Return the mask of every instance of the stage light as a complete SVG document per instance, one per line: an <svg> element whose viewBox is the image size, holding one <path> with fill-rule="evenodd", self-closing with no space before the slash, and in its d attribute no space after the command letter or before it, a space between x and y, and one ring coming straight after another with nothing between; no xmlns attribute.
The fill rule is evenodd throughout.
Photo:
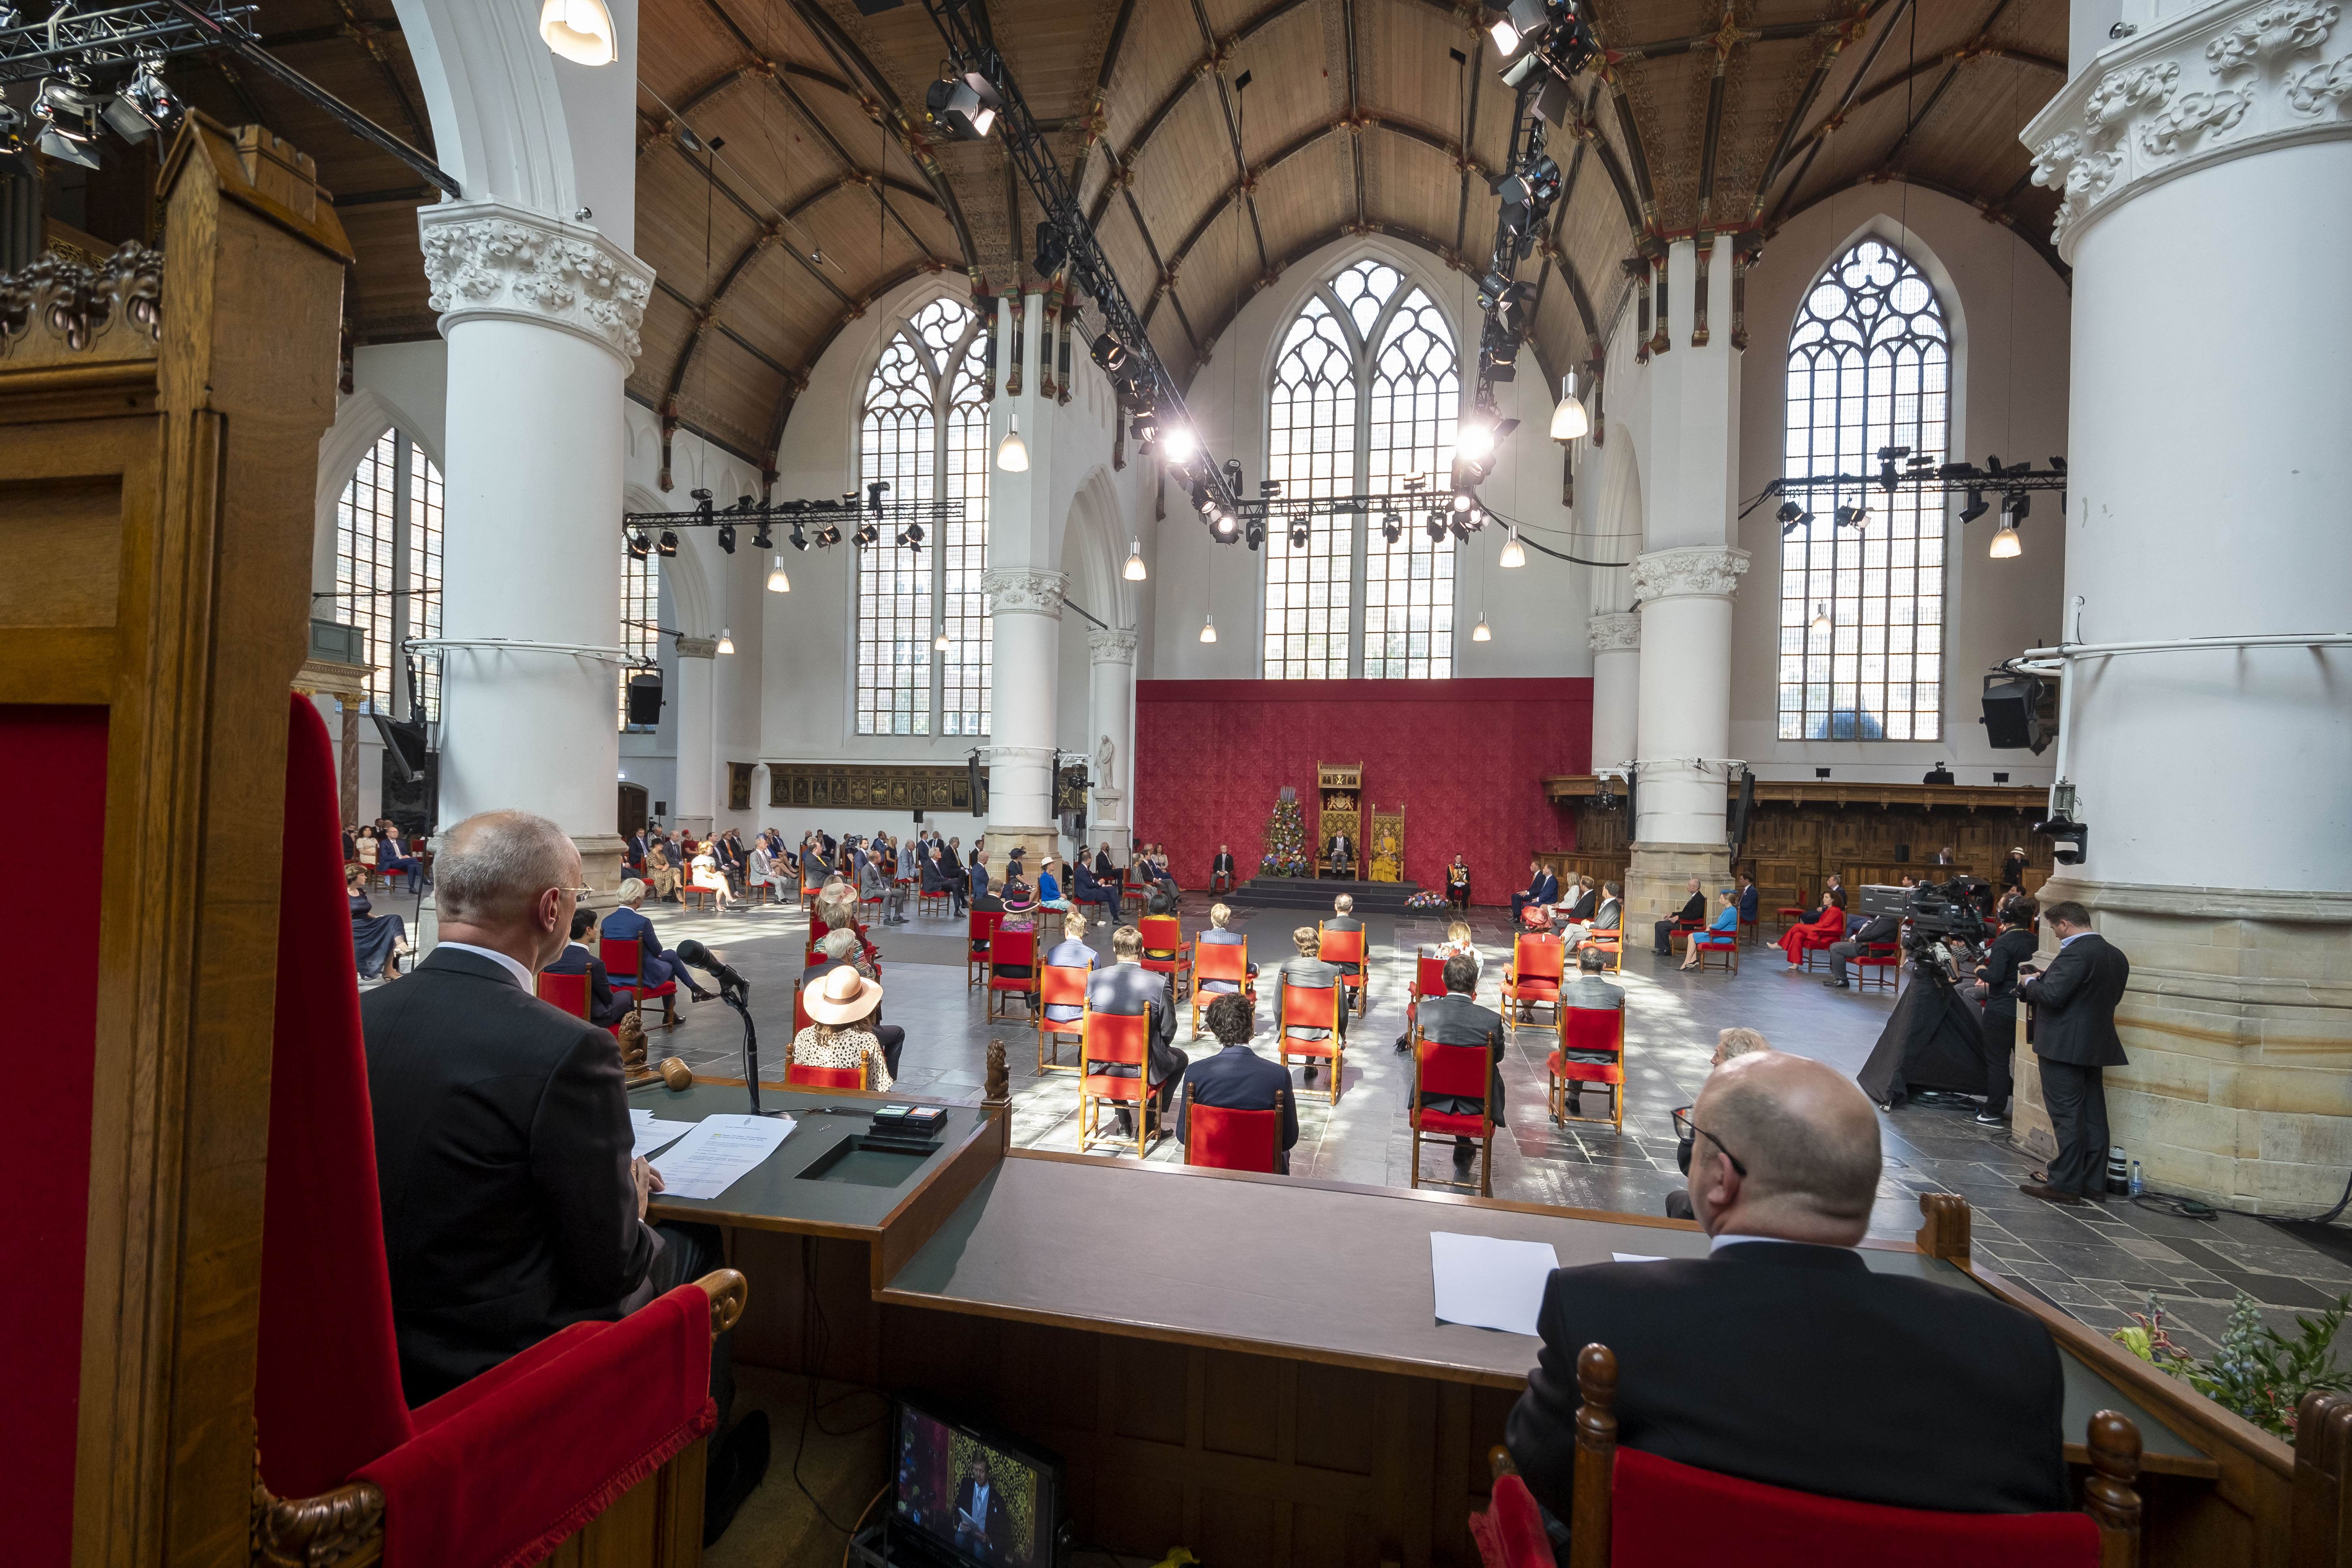
<svg viewBox="0 0 2352 1568"><path fill-rule="evenodd" d="M829 548L839 545L842 541L842 534L838 525L829 524L820 530L814 540L819 548Z"/></svg>
<svg viewBox="0 0 2352 1568"><path fill-rule="evenodd" d="M857 525L852 536L854 542L860 548L871 546L878 542L879 533L878 526L869 521Z"/></svg>
<svg viewBox="0 0 2352 1568"><path fill-rule="evenodd" d="M1473 419L1463 422L1457 434L1456 450L1458 455L1475 459L1489 456L1495 448L1495 433L1493 427L1482 420Z"/></svg>
<svg viewBox="0 0 2352 1568"><path fill-rule="evenodd" d="M1826 634L1833 631L1833 624L1825 603L1817 603L1815 614L1810 625L1810 631L1819 634Z"/></svg>
<svg viewBox="0 0 2352 1568"><path fill-rule="evenodd" d="M1309 541L1309 525L1304 518L1294 521L1289 528L1288 537L1290 546L1295 549L1306 547Z"/></svg>
<svg viewBox="0 0 2352 1568"><path fill-rule="evenodd" d="M1964 524L1972 521L1987 513L1990 508L1981 489L1971 488L1967 492L1967 504L1958 515L1958 521Z"/></svg>
<svg viewBox="0 0 2352 1568"><path fill-rule="evenodd" d="M770 522L763 521L755 526L752 546L756 552L770 552L773 547Z"/></svg>
<svg viewBox="0 0 2352 1568"><path fill-rule="evenodd" d="M1503 569L1517 569L1524 566L1527 559L1525 550L1517 535L1516 529L1512 528L1507 533L1506 542L1500 552L1499 566Z"/></svg>
<svg viewBox="0 0 2352 1568"><path fill-rule="evenodd" d="M719 655L732 656L736 651L730 628L723 626L716 645L715 652Z"/></svg>
<svg viewBox="0 0 2352 1568"><path fill-rule="evenodd" d="M1146 565L1139 552L1139 541L1131 541L1130 553L1122 570L1122 576L1126 581L1139 582L1146 580L1148 574Z"/></svg>
<svg viewBox="0 0 2352 1568"><path fill-rule="evenodd" d="M2004 512L2017 522L2021 522L2030 515L2031 504L2030 493L2022 490L2010 491L2004 497L2003 507Z"/></svg>
<svg viewBox="0 0 2352 1568"><path fill-rule="evenodd" d="M1497 184L1496 190L1502 203L1501 216L1506 233L1516 242L1524 245L1541 224L1546 213L1561 190L1562 175L1556 160L1541 154Z"/></svg>
<svg viewBox="0 0 2352 1568"><path fill-rule="evenodd" d="M678 540L675 531L665 530L659 536L656 547L658 555L665 558L672 558L677 555L678 548Z"/></svg>
<svg viewBox="0 0 2352 1568"><path fill-rule="evenodd" d="M1482 613L1472 633L1472 641L1476 642L1487 642L1492 640L1491 631Z"/></svg>
<svg viewBox="0 0 2352 1568"><path fill-rule="evenodd" d="M1106 331L1094 339L1090 346L1090 357L1097 365L1114 377L1126 374L1130 367L1134 357L1131 351Z"/></svg>
<svg viewBox="0 0 2352 1568"><path fill-rule="evenodd" d="M736 530L732 524L723 524L718 529L717 539L719 546L724 553L731 556L735 552L737 543Z"/></svg>
<svg viewBox="0 0 2352 1568"><path fill-rule="evenodd" d="M92 169L100 167L98 151L100 98L89 90L89 79L79 67L68 66L64 76L44 79L31 110L33 118L44 127L37 141L41 151L50 156Z"/></svg>
<svg viewBox="0 0 2352 1568"><path fill-rule="evenodd" d="M1841 506L1836 509L1834 515L1835 522L1841 526L1851 525L1860 527L1868 515L1870 509L1866 506L1855 507Z"/></svg>
<svg viewBox="0 0 2352 1568"><path fill-rule="evenodd" d="M1460 521L1469 531L1482 528L1486 521L1486 515L1480 507L1474 505L1461 514Z"/></svg>
<svg viewBox="0 0 2352 1568"><path fill-rule="evenodd" d="M1204 644L1213 644L1218 639L1213 623L1213 617L1212 614L1204 617L1203 626L1199 636L1199 641Z"/></svg>
<svg viewBox="0 0 2352 1568"><path fill-rule="evenodd" d="M1456 513L1450 525L1451 532L1458 542L1466 542L1469 535L1469 528L1465 521L1467 514Z"/></svg>
<svg viewBox="0 0 2352 1568"><path fill-rule="evenodd" d="M787 540L796 551L804 552L809 547L809 543L803 522L795 519Z"/></svg>
<svg viewBox="0 0 2352 1568"><path fill-rule="evenodd" d="M2005 513L1990 542L1989 553L1991 559L2012 559L2021 554L2021 545L2011 515Z"/></svg>
<svg viewBox="0 0 2352 1568"><path fill-rule="evenodd" d="M1448 528L1445 512L1433 512L1424 524L1425 532L1433 542L1442 542L1446 536Z"/></svg>
<svg viewBox="0 0 2352 1568"><path fill-rule="evenodd" d="M147 48L137 51L138 65L133 74L102 112L106 122L125 140L136 143L151 133L169 132L183 115L183 106L163 80L160 72L165 55L159 49Z"/></svg>
<svg viewBox="0 0 2352 1568"><path fill-rule="evenodd" d="M1799 524L1810 517L1795 500L1783 501L1773 515L1782 524L1784 537L1792 532Z"/></svg>
<svg viewBox="0 0 2352 1568"><path fill-rule="evenodd" d="M1890 493L1896 486L1895 459L1910 457L1912 449L1908 447L1880 447L1876 454L1880 464L1879 482Z"/></svg>
<svg viewBox="0 0 2352 1568"><path fill-rule="evenodd" d="M1488 30L1499 54L1506 58L1517 52L1521 41L1521 37L1507 16L1496 22Z"/></svg>
<svg viewBox="0 0 2352 1568"><path fill-rule="evenodd" d="M1561 396L1553 412L1549 432L1552 440L1565 442L1584 437L1591 431L1589 416L1575 390L1575 377L1572 372L1563 376Z"/></svg>
<svg viewBox="0 0 2352 1568"><path fill-rule="evenodd" d="M1453 497L1452 510L1458 513L1468 510L1474 503L1472 496L1467 491L1456 491Z"/></svg>
<svg viewBox="0 0 2352 1568"><path fill-rule="evenodd" d="M918 550L924 541L925 531L919 522L911 521L896 535L896 542L913 550Z"/></svg>
<svg viewBox="0 0 2352 1568"><path fill-rule="evenodd" d="M651 545L645 533L633 531L628 538L626 549L631 559L643 561L650 553Z"/></svg>
<svg viewBox="0 0 2352 1568"><path fill-rule="evenodd" d="M1233 513L1220 510L1213 516L1211 524L1213 534L1222 542L1232 542L1238 531L1238 521Z"/></svg>
<svg viewBox="0 0 2352 1568"><path fill-rule="evenodd" d="M783 559L779 553L774 558L772 566L766 582L766 587L769 592L782 594L789 593L791 589L789 578L784 567Z"/></svg>
<svg viewBox="0 0 2352 1568"><path fill-rule="evenodd" d="M1382 536L1387 543L1393 545L1400 542L1403 530L1402 519L1392 510L1383 513L1381 527Z"/></svg>
<svg viewBox="0 0 2352 1568"><path fill-rule="evenodd" d="M597 67L612 63L617 58L614 24L602 0L545 0L538 26L544 44L558 57L583 66Z"/></svg>
<svg viewBox="0 0 2352 1568"><path fill-rule="evenodd" d="M989 79L976 72L966 72L959 76L950 71L929 85L926 94L927 118L961 140L980 140L990 134L1003 101Z"/></svg>
<svg viewBox="0 0 2352 1568"><path fill-rule="evenodd" d="M1507 16L1488 29L1500 55L1507 58L1516 53L1525 42L1539 37L1552 26L1554 17L1551 5L1546 0L1517 0L1507 7Z"/></svg>
<svg viewBox="0 0 2352 1568"><path fill-rule="evenodd" d="M1190 460L1197 449L1195 437L1189 428L1181 424L1163 430L1159 442L1159 448L1163 458L1173 464L1181 464Z"/></svg>
<svg viewBox="0 0 2352 1568"><path fill-rule="evenodd" d="M1025 445L1017 429L1017 415L1010 416L1010 428L1001 443L996 455L996 465L999 469L1010 472L1025 472L1030 466Z"/></svg>
<svg viewBox="0 0 2352 1568"><path fill-rule="evenodd" d="M1255 552L1264 544L1267 536L1265 521L1258 518L1252 518L1247 521L1244 531L1244 543L1249 550Z"/></svg>

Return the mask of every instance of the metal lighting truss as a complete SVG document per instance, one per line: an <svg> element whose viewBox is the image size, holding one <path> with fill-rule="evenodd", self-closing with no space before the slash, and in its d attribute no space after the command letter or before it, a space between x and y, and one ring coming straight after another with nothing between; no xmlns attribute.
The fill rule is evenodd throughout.
<svg viewBox="0 0 2352 1568"><path fill-rule="evenodd" d="M699 497L701 505L691 510L625 512L622 520L623 531L672 531L682 528L749 528L764 532L779 526L791 529L834 526L844 529L845 541L856 542L860 549L882 540L856 541L853 534L866 526L901 531L910 525L934 526L963 521L965 502L960 499L886 502L876 498L862 501L854 493L841 497L756 503L747 495L727 509L715 509L708 495ZM818 539L818 548L829 547L829 542Z"/></svg>
<svg viewBox="0 0 2352 1568"><path fill-rule="evenodd" d="M1174 420L1191 426L1181 394L1085 219L1074 190L1037 126L992 39L984 11L978 0L922 0L959 72L977 72L988 80L1002 99L996 130L1045 216L1040 230L1049 230L1063 248L1067 273L1079 289L1093 298L1105 317L1105 330L1139 361L1137 381L1149 380L1151 404L1164 430ZM1174 469L1208 492L1208 500L1237 513L1244 504L1195 428L1195 456Z"/></svg>
<svg viewBox="0 0 2352 1568"><path fill-rule="evenodd" d="M253 37L249 20L258 6L208 0L184 5L158 0L152 3L80 10L68 2L31 21L16 20L24 14L0 5L0 17L11 25L0 26L0 82L35 79L70 65L130 64L138 49L173 56L215 47L226 37Z"/></svg>
<svg viewBox="0 0 2352 1568"><path fill-rule="evenodd" d="M1827 491L1833 504L1838 498L1851 493L1861 503L1872 493L1968 494L1976 501L1987 495L2011 496L2031 491L2057 491L2063 512L2069 477L2062 458L2052 458L2053 468L2036 470L2027 461L2003 467L1996 456L1982 468L1965 461L1937 464L1925 458L1911 458L1904 448L1882 451L1880 471L1868 475L1843 473L1773 479L1740 510L1742 518L1774 497L1811 497ZM1908 458L1905 468L1895 467L1895 458ZM1783 519L1790 528L1796 520Z"/></svg>

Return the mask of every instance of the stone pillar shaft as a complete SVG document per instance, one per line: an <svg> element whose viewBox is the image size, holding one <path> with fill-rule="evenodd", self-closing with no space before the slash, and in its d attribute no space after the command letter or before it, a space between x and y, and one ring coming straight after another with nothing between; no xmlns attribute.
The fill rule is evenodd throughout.
<svg viewBox="0 0 2352 1568"><path fill-rule="evenodd" d="M1134 629L1089 630L1092 729L1095 749L1094 816L1090 821L1090 838L1095 842L1110 841L1114 861L1126 866L1133 826L1128 805L1132 799L1134 675L1138 635ZM1108 769L1101 766L1102 746L1108 740L1112 762Z"/></svg>
<svg viewBox="0 0 2352 1568"><path fill-rule="evenodd" d="M1588 621L1588 645L1593 655L1593 704L1591 765L1599 773L1621 769L1638 755L1637 747L1642 617L1627 611L1596 615Z"/></svg>
<svg viewBox="0 0 2352 1568"><path fill-rule="evenodd" d="M1032 877L1042 856L1058 845L1058 823L1053 810L1053 763L1055 758L1060 619L1067 580L1064 574L1015 567L989 569L981 583L988 596L994 637L991 744L984 751L991 773L987 842L991 867L1001 869L1005 853L1016 843L1027 848Z"/></svg>
<svg viewBox="0 0 2352 1568"><path fill-rule="evenodd" d="M710 831L716 799L713 735L716 638L679 637L677 643L678 687L673 710L676 763L673 811L677 825L700 835Z"/></svg>

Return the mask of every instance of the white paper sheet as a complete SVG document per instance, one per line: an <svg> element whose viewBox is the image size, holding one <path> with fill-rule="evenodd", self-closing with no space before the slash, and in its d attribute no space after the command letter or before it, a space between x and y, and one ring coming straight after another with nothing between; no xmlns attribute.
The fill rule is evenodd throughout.
<svg viewBox="0 0 2352 1568"><path fill-rule="evenodd" d="M1619 1252L1612 1252L1612 1261L1619 1263L1633 1263L1667 1260L1664 1257L1656 1255L1641 1255Z"/></svg>
<svg viewBox="0 0 2352 1568"><path fill-rule="evenodd" d="M633 1110L631 1113L634 1137L633 1158L646 1156L680 1138L694 1129L694 1122L657 1120L650 1110Z"/></svg>
<svg viewBox="0 0 2352 1568"><path fill-rule="evenodd" d="M698 1199L714 1199L774 1152L795 1127L791 1118L767 1118L743 1114L718 1114L702 1120L657 1162L667 1196Z"/></svg>
<svg viewBox="0 0 2352 1568"><path fill-rule="evenodd" d="M1435 1316L1439 1321L1535 1336L1545 1287L1551 1271L1559 1267L1555 1248L1549 1244L1433 1231L1430 1234Z"/></svg>

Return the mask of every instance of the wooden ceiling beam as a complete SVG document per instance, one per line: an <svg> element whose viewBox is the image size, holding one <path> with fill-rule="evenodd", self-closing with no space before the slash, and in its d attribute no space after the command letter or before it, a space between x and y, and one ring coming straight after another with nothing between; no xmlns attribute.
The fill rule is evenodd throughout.
<svg viewBox="0 0 2352 1568"><path fill-rule="evenodd" d="M1208 74L1213 85L1244 195L1244 207L1255 245L1261 275L1270 268L1262 225L1248 189L1252 184L1243 136L1242 115L1236 105L1237 92L1228 82L1222 68ZM1202 0L1189 0L1196 23L1213 59L1220 56L1220 47Z"/></svg>
<svg viewBox="0 0 2352 1568"><path fill-rule="evenodd" d="M1360 231L1351 222L1331 226L1308 237L1276 258L1270 268L1277 274L1332 241L1360 232L1370 232L1399 238L1442 259L1449 253L1444 241L1410 226L1375 222L1366 230ZM1215 321L1205 336L1213 342L1231 324L1251 295L1247 289L1237 293L1223 315Z"/></svg>
<svg viewBox="0 0 2352 1568"><path fill-rule="evenodd" d="M1846 190L1886 184L1909 184L1975 207L1985 219L2011 229L2039 256L2071 289L2071 269L2059 255L2042 226L2021 223L2017 213L2007 205L2030 184L2031 171L2001 198L1993 200L1937 177L1915 172L1891 174L1874 169L1822 192L1767 228L1767 235Z"/></svg>
<svg viewBox="0 0 2352 1568"><path fill-rule="evenodd" d="M1094 93L1087 110L1085 133L1069 174L1070 188L1074 194L1081 189L1087 167L1096 145L1104 139L1107 130L1105 105L1108 91L1134 12L1136 0L1122 0L1097 68ZM1046 129L1040 121L1040 132Z"/></svg>
<svg viewBox="0 0 2352 1568"><path fill-rule="evenodd" d="M1866 0L1851 18L1827 25L1820 30L1830 39L1811 75L1794 103L1753 194L1748 218L1752 222L1761 215L1765 196L1791 156L1798 130L1811 110L1846 47L1867 33L1874 13L1882 9L1881 0ZM1844 97L1847 104L1871 68L1903 10L1915 0L1895 0L1885 27L1882 28Z"/></svg>
<svg viewBox="0 0 2352 1568"><path fill-rule="evenodd" d="M773 480L773 455L778 449L791 413L808 383L808 371L786 371L783 387L772 417L765 442L767 457L751 460L760 463L764 479ZM868 304L915 276L940 269L941 264L927 258L881 277L868 299ZM806 363L813 366L853 318L846 316L824 342L813 345Z"/></svg>
<svg viewBox="0 0 2352 1568"><path fill-rule="evenodd" d="M334 0L339 14L342 16L345 33L361 49L380 82L391 95L405 121L410 132L409 140L419 150L431 156L434 146L430 128L409 95L390 56L380 39L384 31L399 32L397 25L387 30L364 15L349 0Z"/></svg>

